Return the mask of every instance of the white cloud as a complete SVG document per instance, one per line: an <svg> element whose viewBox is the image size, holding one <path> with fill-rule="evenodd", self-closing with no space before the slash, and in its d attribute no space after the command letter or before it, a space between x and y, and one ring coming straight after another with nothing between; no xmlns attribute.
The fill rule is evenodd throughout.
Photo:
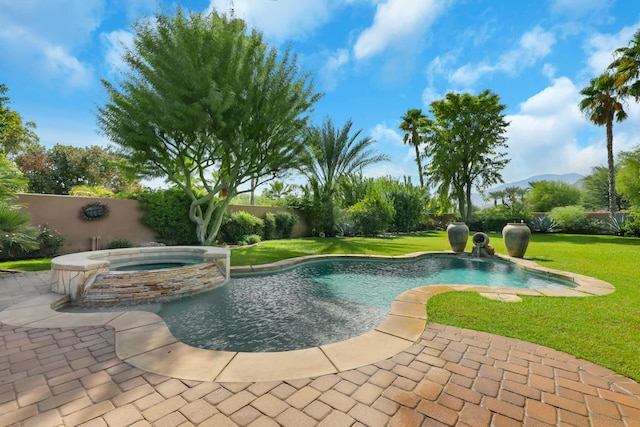
<svg viewBox="0 0 640 427"><path fill-rule="evenodd" d="M603 73L613 60L613 52L618 48L627 46L632 38L640 23L634 25L625 27L615 34L594 34L587 39L585 48L588 54L587 65L585 72L591 78L599 75Z"/></svg>
<svg viewBox="0 0 640 427"><path fill-rule="evenodd" d="M384 124L377 124L370 132L370 136L377 142L378 146L382 146L386 147L393 146L400 146L404 145L403 138L402 134L394 129L389 128Z"/></svg>
<svg viewBox="0 0 640 427"><path fill-rule="evenodd" d="M496 72L503 72L513 77L521 73L524 69L533 65L539 60L551 53L551 48L556 42L555 37L552 32L545 31L537 25L534 29L523 34L517 47L502 54L500 56L496 63L492 64L487 61L479 64L467 64L454 71L449 78L450 82L463 85L470 86L479 80L482 76Z"/></svg>
<svg viewBox="0 0 640 427"><path fill-rule="evenodd" d="M345 49L338 49L337 51L330 55L319 73L324 85L324 89L328 91L336 88L341 71L349 61L349 51Z"/></svg>
<svg viewBox="0 0 640 427"><path fill-rule="evenodd" d="M341 3L336 0L298 0L294 1L278 0L233 0L235 16L245 20L250 26L255 27L264 33L267 38L278 42L282 42L292 38L301 38L317 29L329 20L332 10ZM211 0L209 8L214 9L221 13L229 13L231 1L227 0Z"/></svg>
<svg viewBox="0 0 640 427"><path fill-rule="evenodd" d="M125 49L133 47L134 34L125 30L116 30L111 32L101 34L101 40L105 50L105 63L109 68L109 73L118 73L125 70L127 68L122 59Z"/></svg>
<svg viewBox="0 0 640 427"><path fill-rule="evenodd" d="M552 12L557 13L570 15L578 17L594 11L598 11L606 9L611 4L610 0L552 0L551 7Z"/></svg>
<svg viewBox="0 0 640 427"><path fill-rule="evenodd" d="M378 4L372 26L364 30L360 35L354 46L354 55L356 59L360 60L377 55L393 45L397 46L410 39L421 39L424 34L435 20L443 11L450 2L446 1L425 0L410 2L403 0L387 0Z"/></svg>
<svg viewBox="0 0 640 427"><path fill-rule="evenodd" d="M79 2L72 0L62 0L54 2L0 0L0 42L3 46L4 60L10 61L18 67L48 79L63 81L67 87L87 87L93 80L93 71L91 67L79 60L73 52L79 49L89 42L91 35L99 25L104 9L104 1L96 0Z"/></svg>

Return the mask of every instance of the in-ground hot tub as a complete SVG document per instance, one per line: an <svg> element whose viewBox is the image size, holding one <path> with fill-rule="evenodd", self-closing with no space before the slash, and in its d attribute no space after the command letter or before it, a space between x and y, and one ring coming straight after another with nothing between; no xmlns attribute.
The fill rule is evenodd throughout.
<svg viewBox="0 0 640 427"><path fill-rule="evenodd" d="M229 280L230 262L230 252L227 248L191 246L165 246L155 247L129 248L76 253L57 257L52 260L51 291L61 294L68 295L71 302L84 305L105 305L110 306L165 301L182 296L195 294L224 284ZM183 264L179 267L169 268L149 269L144 267L153 264L165 264L167 263ZM111 271L112 264L118 268L133 269L129 271Z"/></svg>

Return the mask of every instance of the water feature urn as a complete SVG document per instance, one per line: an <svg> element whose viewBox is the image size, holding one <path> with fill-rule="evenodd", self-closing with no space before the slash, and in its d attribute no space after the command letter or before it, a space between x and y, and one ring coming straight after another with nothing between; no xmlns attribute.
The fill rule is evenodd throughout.
<svg viewBox="0 0 640 427"><path fill-rule="evenodd" d="M467 243L469 232L467 225L463 222L451 222L447 227L447 233L450 245L453 251L457 253L461 253L464 252Z"/></svg>
<svg viewBox="0 0 640 427"><path fill-rule="evenodd" d="M509 256L521 258L524 256L530 240L531 231L525 222L519 223L508 223L502 230L503 239Z"/></svg>

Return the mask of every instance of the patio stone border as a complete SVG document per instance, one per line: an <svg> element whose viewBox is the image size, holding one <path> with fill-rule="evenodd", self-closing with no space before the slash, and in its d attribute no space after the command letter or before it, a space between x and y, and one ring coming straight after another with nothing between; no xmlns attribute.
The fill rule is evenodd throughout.
<svg viewBox="0 0 640 427"><path fill-rule="evenodd" d="M394 299L388 316L382 324L365 334L343 341L301 350L265 353L252 353L217 351L196 348L181 342L173 336L162 319L154 313L146 312L69 313L56 312L55 308L69 301L69 296L50 293L10 307L0 313L0 322L8 325L38 328L52 328L94 326L108 326L114 328L116 354L122 360L138 368L161 375L187 380L225 382L247 382L288 380L336 373L367 365L389 358L410 347L419 339L427 323L426 303L435 294L452 291L477 292L488 298L511 302L520 301L519 295L571 297L605 295L615 291L615 287L604 281L586 276L543 267L532 261L499 255L501 259L514 263L524 269L571 281L577 284L575 288L553 290L446 284L418 287L403 292ZM232 275L282 270L304 262L329 259L413 259L426 256L451 255L451 252L422 252L392 257L368 255L317 255L286 260L260 266L231 267Z"/></svg>

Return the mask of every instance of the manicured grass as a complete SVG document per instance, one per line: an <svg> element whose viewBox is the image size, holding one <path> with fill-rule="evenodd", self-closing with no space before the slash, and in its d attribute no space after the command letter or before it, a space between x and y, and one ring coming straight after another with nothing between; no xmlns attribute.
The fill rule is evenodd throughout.
<svg viewBox="0 0 640 427"><path fill-rule="evenodd" d="M12 261L0 262L0 269L6 269L26 271L36 271L49 270L51 267L51 259L47 258L41 259L26 260L16 261Z"/></svg>
<svg viewBox="0 0 640 427"><path fill-rule="evenodd" d="M636 380L640 380L640 270L638 261L640 257L640 239L609 236L595 236L552 234L533 234L526 256L544 266L587 275L607 281L616 286L616 292L607 296L578 298L558 297L522 297L522 303L507 303L488 300L475 293L454 292L437 295L430 300L427 308L429 321L489 332L533 342L560 350L604 366ZM235 265L263 264L286 258L311 254L350 253L394 255L420 251L449 250L446 234L442 232L433 232L415 236L402 236L391 238L299 239L263 242L254 247L233 249L231 263ZM507 253L500 234L489 234L493 245L498 253Z"/></svg>

